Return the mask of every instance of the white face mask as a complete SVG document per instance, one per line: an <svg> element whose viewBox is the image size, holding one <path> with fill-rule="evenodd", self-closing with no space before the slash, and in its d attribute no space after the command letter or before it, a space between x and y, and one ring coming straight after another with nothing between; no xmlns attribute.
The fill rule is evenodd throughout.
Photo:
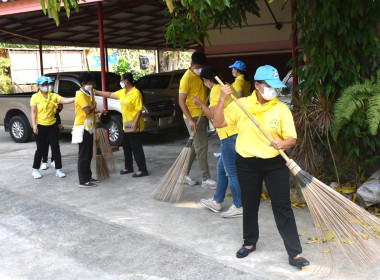
<svg viewBox="0 0 380 280"><path fill-rule="evenodd" d="M197 75L199 76L201 74L202 68L198 68L200 69L194 69L193 72Z"/></svg>
<svg viewBox="0 0 380 280"><path fill-rule="evenodd" d="M91 91L93 87L93 85L85 85L84 89L89 92L91 92Z"/></svg>
<svg viewBox="0 0 380 280"><path fill-rule="evenodd" d="M205 81L204 84L207 88L211 89L211 88Z"/></svg>
<svg viewBox="0 0 380 280"><path fill-rule="evenodd" d="M51 93L54 89L54 86L52 85L48 85L48 89Z"/></svg>
<svg viewBox="0 0 380 280"><path fill-rule="evenodd" d="M277 96L277 91L275 89L271 87L267 87L263 86L264 90L264 92L259 91L263 98L268 101L271 100Z"/></svg>
<svg viewBox="0 0 380 280"><path fill-rule="evenodd" d="M40 86L40 91L43 92L48 92L48 86Z"/></svg>
<svg viewBox="0 0 380 280"><path fill-rule="evenodd" d="M125 88L125 86L124 82L120 82L120 84L121 88Z"/></svg>
<svg viewBox="0 0 380 280"><path fill-rule="evenodd" d="M235 70L233 68L232 73L233 77L237 77L237 74Z"/></svg>

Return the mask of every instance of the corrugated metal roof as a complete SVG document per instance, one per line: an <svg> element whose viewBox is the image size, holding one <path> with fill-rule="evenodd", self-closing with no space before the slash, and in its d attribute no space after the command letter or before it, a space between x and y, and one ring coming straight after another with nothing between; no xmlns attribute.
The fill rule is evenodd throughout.
<svg viewBox="0 0 380 280"><path fill-rule="evenodd" d="M37 44L40 39L44 45L57 45L91 47L99 47L98 20L98 4L93 2L80 5L79 12L72 12L71 17L68 19L63 8L60 14L60 25L57 27L53 19L43 14L42 9L38 11L34 10L27 12L25 7L19 13L12 7L13 14L5 15L0 16L0 42L16 44ZM172 45L166 45L165 36L165 24L170 20L165 13L165 3L161 0L116 0L114 1L102 1L104 33L105 42L109 48L155 49L157 46L161 49L173 49ZM195 49L197 44L187 44L187 49Z"/></svg>

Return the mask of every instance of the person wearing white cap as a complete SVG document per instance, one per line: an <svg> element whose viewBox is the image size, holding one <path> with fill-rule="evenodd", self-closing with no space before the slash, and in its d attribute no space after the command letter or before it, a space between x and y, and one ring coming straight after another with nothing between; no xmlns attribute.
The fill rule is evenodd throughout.
<svg viewBox="0 0 380 280"><path fill-rule="evenodd" d="M237 258L243 258L255 251L259 236L258 213L263 182L264 180L272 202L272 207L276 224L282 238L289 257L289 264L301 268L310 264L301 256L302 250L290 200L289 172L284 160L279 154L278 150L285 150L295 146L297 136L292 115L288 107L277 99L276 88L286 87L279 78L278 72L273 66L266 65L258 68L254 76L255 84L255 89L251 96L239 99L242 105L247 109L274 140L270 144L267 139L238 106L236 103L232 103L223 111L224 104L233 90L227 85L222 88L221 95L214 113L214 126L219 128L235 123L239 131L236 143L237 159L236 158L237 174L241 190L243 209L243 235L244 243L242 247L236 254Z"/></svg>
<svg viewBox="0 0 380 280"><path fill-rule="evenodd" d="M233 64L228 67L233 69L232 70L232 74L235 78L235 80L232 86L236 91L239 98L249 96L251 93L251 84L249 80L248 73L246 69L246 64L239 60Z"/></svg>
<svg viewBox="0 0 380 280"><path fill-rule="evenodd" d="M59 142L59 136L58 127L55 116L57 110L58 104L67 104L75 102L75 98L63 98L58 94L49 92L48 86L49 78L45 76L39 76L36 83L39 89L37 93L33 94L30 101L32 126L35 137L37 148L34 158L33 169L32 176L36 179L42 178L40 171L41 162L42 158L50 144L53 158L55 162L56 176L62 178L66 176L62 171L62 163Z"/></svg>

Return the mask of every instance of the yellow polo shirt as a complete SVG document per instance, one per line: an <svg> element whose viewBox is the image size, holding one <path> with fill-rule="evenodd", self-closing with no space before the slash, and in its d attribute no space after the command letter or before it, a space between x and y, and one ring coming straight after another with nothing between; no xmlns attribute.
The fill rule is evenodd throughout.
<svg viewBox="0 0 380 280"><path fill-rule="evenodd" d="M95 111L91 112L88 116L87 115L83 109L83 108L88 107L92 107L92 102L91 95L83 92L84 91L79 90L76 92L75 101L75 116L76 114L74 126L77 126L84 125L86 118L87 118L87 121L84 129L93 134L94 128L94 117Z"/></svg>
<svg viewBox="0 0 380 280"><path fill-rule="evenodd" d="M30 102L30 106L36 106L37 108L36 123L41 125L48 126L53 125L56 121L55 115L57 107L56 105L60 102L62 98L59 94L48 92L48 96L46 99L41 92L42 91L38 91L38 92L32 95Z"/></svg>
<svg viewBox="0 0 380 280"><path fill-rule="evenodd" d="M204 85L204 83L202 79L192 71L188 69L183 76L180 81L179 94L184 94L187 96L186 101L186 105L192 117L197 117L201 115L202 109L194 104L192 97L198 97L201 101L205 103L207 99L207 89ZM186 117L183 113L183 116L186 120Z"/></svg>
<svg viewBox="0 0 380 280"><path fill-rule="evenodd" d="M136 117L138 111L143 111L143 101L141 92L135 87L134 87L127 93L125 88L115 92L116 97L120 100L120 103L122 112L123 122L123 129L125 129L124 127L124 123L128 121L135 121ZM140 132L144 131L145 125L145 123L142 114L139 121L139 130Z"/></svg>
<svg viewBox="0 0 380 280"><path fill-rule="evenodd" d="M227 126L222 128L218 128L216 129L220 140L222 140L238 133L237 129L236 124L231 124ZM214 107L217 106L220 97L222 86L218 84L215 84L211 90L210 95L210 107ZM224 109L225 108L234 100L230 97L229 96L224 105ZM238 96L234 93L235 97L237 97Z"/></svg>
<svg viewBox="0 0 380 280"><path fill-rule="evenodd" d="M243 92L243 97L248 97L251 93L251 84L250 82L245 80L243 74L242 74L237 77L236 77L234 82L232 85L232 86L236 91L237 92Z"/></svg>
<svg viewBox="0 0 380 280"><path fill-rule="evenodd" d="M224 116L228 125L233 124L237 124L238 134L236 145L236 151L243 157L247 158L251 157L268 158L276 157L280 153L272 147L271 148L269 141L250 119L245 114L234 101L224 111ZM263 129L274 139L284 140L290 137L297 138L297 137L292 114L288 107L284 103L280 102L264 113L263 114L264 123L262 125ZM251 95L250 97L240 98L239 100L245 108L249 109L251 106L254 99ZM262 105L257 100L258 106L266 106L266 104ZM256 96L256 90L251 94Z"/></svg>

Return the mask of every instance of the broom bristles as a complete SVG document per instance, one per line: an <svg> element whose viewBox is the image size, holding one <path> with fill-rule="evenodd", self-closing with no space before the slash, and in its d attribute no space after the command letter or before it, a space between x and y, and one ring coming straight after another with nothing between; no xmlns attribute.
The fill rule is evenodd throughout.
<svg viewBox="0 0 380 280"><path fill-rule="evenodd" d="M157 186L153 193L154 198L162 201L177 202L180 200L182 194L184 181L187 174L190 157L191 151L191 147L186 147L182 149L180 154L176 160Z"/></svg>
<svg viewBox="0 0 380 280"><path fill-rule="evenodd" d="M109 170L106 162L102 154L98 154L100 155L96 155L96 170L97 178L101 180L105 179L109 177Z"/></svg>
<svg viewBox="0 0 380 280"><path fill-rule="evenodd" d="M98 145L99 147L109 170L114 170L115 168L115 161L112 149L109 140L106 133L103 128L99 128L97 129Z"/></svg>
<svg viewBox="0 0 380 280"><path fill-rule="evenodd" d="M329 265L333 268L339 258L335 258L338 249L356 268L362 268L370 266L380 259L380 220L348 199L326 185L303 170L301 170L294 175L301 186L301 189L309 208L317 230L317 239L324 257L328 258Z"/></svg>

